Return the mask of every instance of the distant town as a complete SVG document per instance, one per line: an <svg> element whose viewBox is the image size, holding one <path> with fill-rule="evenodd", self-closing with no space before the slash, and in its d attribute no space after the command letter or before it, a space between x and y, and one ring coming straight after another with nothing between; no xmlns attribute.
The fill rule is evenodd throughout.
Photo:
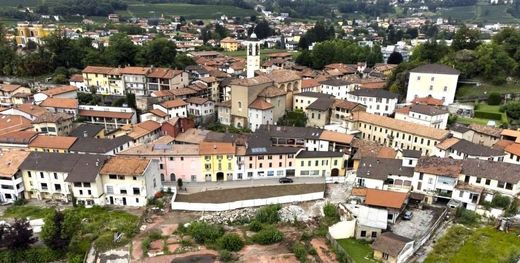
<svg viewBox="0 0 520 263"><path fill-rule="evenodd" d="M520 5L512 1L365 1L340 3L265 1L166 1L80 0L36 1L6 1L0 14L0 262L373 262L394 263L417 262L517 262L520 258L520 221L518 212L520 187L520 23Z"/></svg>

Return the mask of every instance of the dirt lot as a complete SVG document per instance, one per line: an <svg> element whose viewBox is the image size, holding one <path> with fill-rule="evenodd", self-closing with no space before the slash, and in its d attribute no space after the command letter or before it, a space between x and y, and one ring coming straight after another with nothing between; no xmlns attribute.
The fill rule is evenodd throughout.
<svg viewBox="0 0 520 263"><path fill-rule="evenodd" d="M293 195L311 193L323 191L325 190L325 184L292 184L294 185L286 184L288 185L267 186L239 188L220 190L216 190L190 194L178 194L175 201L180 202L214 203L221 203L238 201L242 200L257 199L280 196L281 192L284 195Z"/></svg>

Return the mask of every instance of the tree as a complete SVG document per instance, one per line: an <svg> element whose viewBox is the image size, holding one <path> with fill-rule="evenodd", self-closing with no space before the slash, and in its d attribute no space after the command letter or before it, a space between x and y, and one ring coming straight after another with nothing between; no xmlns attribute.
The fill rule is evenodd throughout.
<svg viewBox="0 0 520 263"><path fill-rule="evenodd" d="M473 77L477 75L479 70L479 67L477 63L477 53L473 50L468 50L464 49L460 50L449 56L445 56L441 63L451 66L460 71L460 77L463 79L468 79Z"/></svg>
<svg viewBox="0 0 520 263"><path fill-rule="evenodd" d="M476 48L480 45L480 32L476 29L470 29L464 25L459 28L455 34L453 38L453 41L451 47L456 51L464 49L474 50Z"/></svg>
<svg viewBox="0 0 520 263"><path fill-rule="evenodd" d="M228 36L228 30L223 26L217 23L215 26L215 30L216 38L217 39L219 40L224 38Z"/></svg>
<svg viewBox="0 0 520 263"><path fill-rule="evenodd" d="M268 22L264 20L260 20L262 21L258 22L254 29L254 33L255 33L258 39L264 39L274 34L274 30L270 27Z"/></svg>
<svg viewBox="0 0 520 263"><path fill-rule="evenodd" d="M506 113L508 117L513 119L515 120L519 120L520 118L520 102L510 102L505 105L506 106L501 107L501 111Z"/></svg>
<svg viewBox="0 0 520 263"><path fill-rule="evenodd" d="M177 181L177 186L180 188L182 188L183 184L183 182L182 178L178 178Z"/></svg>
<svg viewBox="0 0 520 263"><path fill-rule="evenodd" d="M387 64L400 64L403 60L402 54L394 51L394 52L391 53L387 60Z"/></svg>
<svg viewBox="0 0 520 263"><path fill-rule="evenodd" d="M494 84L503 84L506 80L506 78L516 71L517 63L498 45L494 43L490 43L479 46L476 51L477 57L477 62L479 69L479 75L488 80L492 80Z"/></svg>
<svg viewBox="0 0 520 263"><path fill-rule="evenodd" d="M520 31L516 29L512 28L505 28L502 30L493 37L493 41L497 44L502 46L504 50L508 53L510 57L514 59L518 62L520 62Z"/></svg>
<svg viewBox="0 0 520 263"><path fill-rule="evenodd" d="M175 68L181 69L185 69L187 67L185 66L194 65L197 63L193 60L193 58L188 56L185 54L181 54L176 56L175 64Z"/></svg>
<svg viewBox="0 0 520 263"><path fill-rule="evenodd" d="M450 52L449 48L444 41L437 43L437 41L428 41L423 44L418 46L414 49L412 54L411 59L416 61L421 62L435 63L439 61L444 57Z"/></svg>
<svg viewBox="0 0 520 263"><path fill-rule="evenodd" d="M163 67L172 67L175 63L176 51L176 47L175 43L164 38L153 39L153 40L146 43L140 51L138 55L138 63L145 66L149 65L153 65Z"/></svg>
<svg viewBox="0 0 520 263"><path fill-rule="evenodd" d="M5 247L9 249L25 249L37 241L37 237L33 237L33 231L29 223L26 219L15 219L15 222L10 226L6 224L0 225L0 247Z"/></svg>
<svg viewBox="0 0 520 263"><path fill-rule="evenodd" d="M54 250L62 250L66 249L72 237L71 232L75 226L69 227L65 226L65 214L59 211L55 211L44 219L44 225L40 234L42 239L46 246Z"/></svg>
<svg viewBox="0 0 520 263"><path fill-rule="evenodd" d="M489 105L499 105L501 103L502 99L500 94L496 92L491 92L488 97L487 102Z"/></svg>
<svg viewBox="0 0 520 263"><path fill-rule="evenodd" d="M136 59L136 54L138 53L138 49L131 40L126 34L119 33L114 35L109 38L109 46L106 50L105 54L107 59L107 63L112 66L129 65L135 65Z"/></svg>
<svg viewBox="0 0 520 263"><path fill-rule="evenodd" d="M335 31L333 26L332 25L327 28L327 27L322 21L318 21L314 26L314 27L310 29L301 37L299 42L298 45L300 49L308 49L309 46L316 42L322 42L326 40L333 39L335 36Z"/></svg>

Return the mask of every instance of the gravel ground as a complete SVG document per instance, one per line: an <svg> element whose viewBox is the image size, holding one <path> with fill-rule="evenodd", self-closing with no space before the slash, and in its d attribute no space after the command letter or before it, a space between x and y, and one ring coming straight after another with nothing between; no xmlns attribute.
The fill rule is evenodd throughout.
<svg viewBox="0 0 520 263"><path fill-rule="evenodd" d="M433 225L436 219L434 210L428 210L412 209L413 217L411 220L401 220L392 227L394 233L414 240L424 235L431 225Z"/></svg>

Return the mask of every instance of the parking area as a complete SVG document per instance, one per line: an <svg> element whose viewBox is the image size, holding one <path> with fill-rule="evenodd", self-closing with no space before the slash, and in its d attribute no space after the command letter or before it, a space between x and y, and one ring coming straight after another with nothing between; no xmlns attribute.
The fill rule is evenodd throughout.
<svg viewBox="0 0 520 263"><path fill-rule="evenodd" d="M416 240L425 235L431 227L437 220L442 213L443 209L441 208L424 206L423 209L414 208L407 210L412 211L413 216L411 220L403 220L401 215L397 222L391 227L394 233L411 239Z"/></svg>

